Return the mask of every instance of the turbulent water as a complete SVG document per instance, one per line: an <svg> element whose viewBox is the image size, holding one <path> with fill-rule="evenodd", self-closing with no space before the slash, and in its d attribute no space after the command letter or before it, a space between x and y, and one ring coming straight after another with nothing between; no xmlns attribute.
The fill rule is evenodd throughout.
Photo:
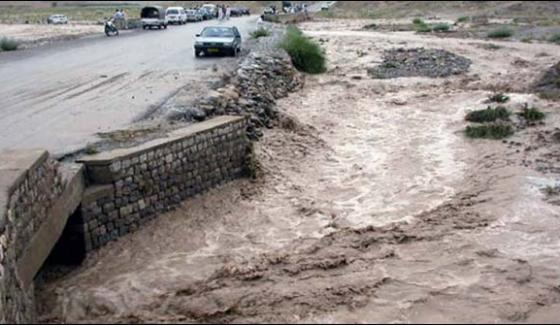
<svg viewBox="0 0 560 325"><path fill-rule="evenodd" d="M522 166L521 160L534 160L551 147L522 152L518 146L495 142L465 140L463 135L465 111L483 107L494 71L484 69L497 59L465 41L438 40L437 45L473 59L472 75L433 80L418 78L370 80L365 71L383 50L405 41L417 46L429 39L422 36L369 33L311 32L325 39L331 67L327 74L308 78L305 89L278 103L291 123L268 132L256 148L263 174L258 181L240 180L184 203L178 210L162 216L139 231L92 254L81 267L62 278L42 285L38 292L42 321L181 322L513 322L558 320L560 316L559 248L560 208L545 202L541 188L554 182L554 175L536 172L534 168ZM519 132L512 140L533 144L535 134L549 126ZM515 56L503 52L500 60L514 60L516 55L531 56L533 51L518 43ZM530 95L513 94L511 107L529 100L547 106ZM511 71L512 87L520 87L521 73L536 74L532 71ZM356 57L355 47L370 48L371 54ZM551 111L546 123L555 124L559 120ZM307 27L324 30L320 24ZM543 60L535 70L547 63Z"/></svg>

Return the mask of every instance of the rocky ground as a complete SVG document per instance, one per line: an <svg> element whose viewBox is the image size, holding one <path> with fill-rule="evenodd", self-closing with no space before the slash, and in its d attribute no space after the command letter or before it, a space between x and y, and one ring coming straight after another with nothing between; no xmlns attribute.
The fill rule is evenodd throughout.
<svg viewBox="0 0 560 325"><path fill-rule="evenodd" d="M379 66L369 69L368 72L372 77L379 78L416 77L430 77L434 78L462 74L468 71L471 64L470 60L444 50L436 49L429 49L418 48L410 49L399 48L389 50L385 52L383 61Z"/></svg>
<svg viewBox="0 0 560 325"><path fill-rule="evenodd" d="M543 97L552 99L556 99L560 98L560 63L557 63L546 71L541 78L537 80L534 84L534 91L538 93Z"/></svg>
<svg viewBox="0 0 560 325"><path fill-rule="evenodd" d="M303 23L303 29L323 44L329 59L329 70L325 75L307 76L302 90L275 102L283 122L266 132L256 146L261 175L255 180L240 180L186 202L178 210L161 217L141 230L92 254L78 270L39 288L40 311L44 322L339 322L506 322L523 323L556 322L560 316L560 238L560 210L554 199L560 169L557 103L532 94L533 82L560 59L556 45L502 42L500 48L485 48L486 42L402 33L357 31L354 21ZM452 52L472 61L465 74L437 78L417 77L374 79L366 71L381 64L384 52L397 48L422 48ZM547 113L544 124L526 125L505 141L469 140L464 135L466 112L486 107L488 97L496 91L506 92L511 98L506 107L517 113L528 103Z"/></svg>

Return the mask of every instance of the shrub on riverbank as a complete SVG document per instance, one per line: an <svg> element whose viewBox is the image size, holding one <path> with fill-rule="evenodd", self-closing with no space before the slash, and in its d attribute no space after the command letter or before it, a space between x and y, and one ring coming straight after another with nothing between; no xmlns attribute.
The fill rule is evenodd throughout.
<svg viewBox="0 0 560 325"><path fill-rule="evenodd" d="M295 26L289 26L283 39L279 46L288 53L291 58L292 62L296 68L301 71L313 74L318 74L326 71L326 60L325 55L319 44L307 37Z"/></svg>

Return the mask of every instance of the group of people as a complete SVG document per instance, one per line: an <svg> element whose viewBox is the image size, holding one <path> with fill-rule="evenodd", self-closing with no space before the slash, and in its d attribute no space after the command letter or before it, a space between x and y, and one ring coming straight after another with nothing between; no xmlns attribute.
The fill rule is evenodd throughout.
<svg viewBox="0 0 560 325"><path fill-rule="evenodd" d="M231 15L231 7L230 9L229 5L217 5L218 13L218 20L222 21L223 20L229 20Z"/></svg>
<svg viewBox="0 0 560 325"><path fill-rule="evenodd" d="M126 15L123 9L116 9L115 13L113 15L112 19L114 24L117 29L125 29L127 28L126 19Z"/></svg>
<svg viewBox="0 0 560 325"><path fill-rule="evenodd" d="M295 14L303 12L303 13L307 15L308 13L308 11L307 4L303 3L299 4L296 4L289 7L284 7L283 9L285 13Z"/></svg>

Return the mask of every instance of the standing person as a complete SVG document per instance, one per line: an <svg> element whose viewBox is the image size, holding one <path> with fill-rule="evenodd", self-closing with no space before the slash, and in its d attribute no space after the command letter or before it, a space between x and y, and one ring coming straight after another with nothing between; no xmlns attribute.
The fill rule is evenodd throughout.
<svg viewBox="0 0 560 325"><path fill-rule="evenodd" d="M121 29L121 13L118 8L117 10L116 8L114 15L113 14L113 19L115 26L117 29Z"/></svg>
<svg viewBox="0 0 560 325"><path fill-rule="evenodd" d="M118 9L116 9L115 12L112 17L113 21L117 26L118 22L120 14Z"/></svg>
<svg viewBox="0 0 560 325"><path fill-rule="evenodd" d="M127 23L127 19L126 14L124 10L125 9L121 9L121 13L122 19L123 29L128 29Z"/></svg>
<svg viewBox="0 0 560 325"><path fill-rule="evenodd" d="M218 19L219 21L223 20L223 13L221 5L219 5L217 6L218 14Z"/></svg>
<svg viewBox="0 0 560 325"><path fill-rule="evenodd" d="M226 20L229 20L231 15L231 9L229 5L227 5L226 8Z"/></svg>

